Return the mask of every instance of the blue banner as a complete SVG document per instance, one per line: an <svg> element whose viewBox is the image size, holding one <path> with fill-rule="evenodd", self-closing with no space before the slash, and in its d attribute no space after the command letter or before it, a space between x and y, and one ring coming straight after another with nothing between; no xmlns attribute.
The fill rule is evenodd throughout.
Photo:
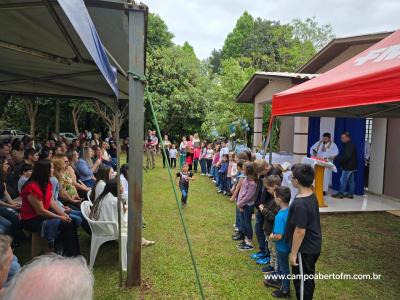
<svg viewBox="0 0 400 300"><path fill-rule="evenodd" d="M118 99L118 89L117 72L116 68L111 65L108 59L106 52L88 12L83 0L58 0L58 2L88 51L100 71L115 95Z"/></svg>

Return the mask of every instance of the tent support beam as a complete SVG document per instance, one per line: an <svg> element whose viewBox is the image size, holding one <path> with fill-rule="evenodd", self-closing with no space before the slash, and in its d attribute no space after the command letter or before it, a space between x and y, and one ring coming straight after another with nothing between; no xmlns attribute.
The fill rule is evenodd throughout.
<svg viewBox="0 0 400 300"><path fill-rule="evenodd" d="M84 63L84 60L79 51L77 47L74 43L68 32L57 13L54 8L50 0L44 0L43 1L47 8L49 12L49 13L57 25L64 37L67 42L73 51L78 61Z"/></svg>
<svg viewBox="0 0 400 300"><path fill-rule="evenodd" d="M0 40L0 48L8 49L11 50L38 57L46 60L64 64L66 65L70 65L74 63L72 59L67 58L40 51L18 45L3 41Z"/></svg>
<svg viewBox="0 0 400 300"><path fill-rule="evenodd" d="M76 73L62 74L51 76L40 77L38 78L33 77L29 77L25 75L21 75L7 71L0 70L0 74L1 73L7 74L13 76L22 77L25 79L17 79L2 81L0 81L0 85L15 84L29 82L31 82L35 80L41 81L45 80L48 81L60 79L66 79L73 78L79 76L85 76L98 75L98 73L96 70L79 72Z"/></svg>
<svg viewBox="0 0 400 300"><path fill-rule="evenodd" d="M129 200L128 209L128 230L127 253L127 274L126 285L128 288L141 285L141 251L142 229L142 211L143 159L144 123L144 90L143 83L136 78L133 74L144 75L145 35L145 20L146 10L136 7L132 7L128 12L128 18L129 22L128 26L129 48L129 123L129 160L128 164L129 170L129 187L128 196Z"/></svg>
<svg viewBox="0 0 400 300"><path fill-rule="evenodd" d="M58 86L63 88L67 88L71 90L72 91L74 91L82 93L82 92L87 93L93 96L101 97L114 98L113 95L109 95L90 90L72 86L60 83L54 82L49 83L50 79L46 79L36 78L24 75L22 75L2 70L0 70L0 74L1 73L12 76L19 77L23 78L26 82L37 83L44 85ZM0 82L0 86L2 83L4 82Z"/></svg>

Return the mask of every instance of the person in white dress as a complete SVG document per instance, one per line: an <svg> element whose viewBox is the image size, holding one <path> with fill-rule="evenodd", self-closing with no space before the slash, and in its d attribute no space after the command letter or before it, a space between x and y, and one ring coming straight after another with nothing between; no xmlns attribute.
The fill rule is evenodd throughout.
<svg viewBox="0 0 400 300"><path fill-rule="evenodd" d="M96 200L93 204L90 214L90 218L97 221L105 221L118 223L118 217L117 178L113 178L107 182L105 187L103 191ZM121 226L122 248L126 247L127 233L128 221L128 217L126 205L121 203ZM115 235L114 227L110 225L106 225L103 230L106 234ZM127 262L127 257L126 252L122 252L122 258L123 262L122 263L123 269L126 270ZM150 246L156 243L153 241L149 241L143 238L142 239L142 246ZM121 196L123 193L123 184L120 185L121 191Z"/></svg>
<svg viewBox="0 0 400 300"><path fill-rule="evenodd" d="M315 157L324 159L325 161L332 162L335 158L338 155L339 151L336 144L332 141L330 133L327 132L322 135L322 139L314 144L310 149L310 155ZM324 174L324 185L323 190L325 194L328 190L331 182L332 176L332 170L327 168L326 167Z"/></svg>

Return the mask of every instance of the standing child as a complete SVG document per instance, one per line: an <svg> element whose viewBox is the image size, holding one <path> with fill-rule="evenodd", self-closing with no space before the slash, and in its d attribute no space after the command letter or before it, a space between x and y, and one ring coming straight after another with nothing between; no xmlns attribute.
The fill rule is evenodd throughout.
<svg viewBox="0 0 400 300"><path fill-rule="evenodd" d="M218 177L218 169L217 165L220 159L220 146L218 143L215 147L215 149L212 161L212 166L211 177L213 178L213 182L217 185Z"/></svg>
<svg viewBox="0 0 400 300"><path fill-rule="evenodd" d="M274 195L275 191L281 184L281 178L277 175L270 175L264 179L264 186L266 190L269 194L269 196L264 203L259 205L258 208L264 217L263 229L266 239L270 257L269 258L269 266L262 270L266 273L277 271L277 260L275 243L274 243L268 239L272 231L274 225L275 217L279 210L278 206L274 200Z"/></svg>
<svg viewBox="0 0 400 300"><path fill-rule="evenodd" d="M312 299L315 287L315 282L313 277L315 274L315 266L321 251L322 239L318 201L313 191L312 185L314 180L314 170L310 165L304 164L295 164L292 169L293 176L292 182L294 187L298 189L298 193L289 208L287 224L286 238L291 246L291 250L289 256L289 260L292 267L292 273L297 277L293 280L296 293L297 299Z"/></svg>
<svg viewBox="0 0 400 300"><path fill-rule="evenodd" d="M237 204L238 195L240 190L241 185L244 179L243 168L245 161L241 160L240 159L237 163L237 174L236 178L237 180L231 191L232 195L230 199L230 200L235 202ZM238 207L236 205L236 209L235 230L235 234L232 235L232 238L234 241L239 240L244 240L244 231L242 225L241 227L240 218L240 211Z"/></svg>
<svg viewBox="0 0 400 300"><path fill-rule="evenodd" d="M182 168L184 163L185 163L186 157L186 147L187 143L186 138L187 137L183 136L179 147L180 163L179 167Z"/></svg>
<svg viewBox="0 0 400 300"><path fill-rule="evenodd" d="M181 172L177 172L177 177L178 185L181 191L182 195L181 201L183 209L185 207L186 207L189 189L189 182L194 179L193 177L193 173L189 171L189 165L185 163L182 167Z"/></svg>
<svg viewBox="0 0 400 300"><path fill-rule="evenodd" d="M227 175L229 163L229 158L227 154L226 154L222 156L221 165L220 163L220 168L218 171L219 176L220 180L219 179L218 193L228 194L227 193L228 189L227 184Z"/></svg>
<svg viewBox="0 0 400 300"><path fill-rule="evenodd" d="M169 152L170 164L171 168L176 168L176 162L177 152L178 152L176 148L176 145L174 144L173 143L170 149L169 148Z"/></svg>
<svg viewBox="0 0 400 300"><path fill-rule="evenodd" d="M186 163L188 167L188 171L191 171L192 170L193 160L193 153L190 153L191 149L190 151L191 148L188 144L186 147L186 156L185 163Z"/></svg>
<svg viewBox="0 0 400 300"><path fill-rule="evenodd" d="M244 174L246 177L243 181L239 192L237 206L240 210L241 214L240 222L244 229L245 241L238 245L238 249L241 251L253 250L254 248L252 244L253 232L251 221L254 208L254 200L257 184L256 182L257 178L254 168L254 164L251 162L247 162L244 166Z"/></svg>
<svg viewBox="0 0 400 300"><path fill-rule="evenodd" d="M285 237L286 227L289 209L288 208L291 197L291 193L289 187L277 187L275 191L274 202L281 208L275 218L274 227L272 232L269 237L269 240L275 242L277 253L277 263L278 267L277 272L281 277L281 281L270 279L265 280L266 286L278 287L278 289L272 292L272 296L278 298L290 298L290 281L288 277L290 273L289 264L289 256L290 248Z"/></svg>
<svg viewBox="0 0 400 300"><path fill-rule="evenodd" d="M214 151L212 148L212 143L209 143L207 146L206 154L205 158L206 162L206 172L208 176L213 176L211 175L212 163L213 159Z"/></svg>
<svg viewBox="0 0 400 300"><path fill-rule="evenodd" d="M229 162L227 174L227 194L228 196L232 196L231 189L233 185L233 182L235 175L236 177L237 171L236 157L235 153L231 152L230 154L229 152Z"/></svg>
<svg viewBox="0 0 400 300"><path fill-rule="evenodd" d="M206 161L207 149L206 142L202 142L201 144L201 148L199 160L201 169L201 175L207 175L207 165Z"/></svg>
<svg viewBox="0 0 400 300"><path fill-rule="evenodd" d="M267 247L266 242L266 237L263 230L264 222L264 216L261 212L259 208L260 204L265 204L266 198L272 197L272 195L269 195L263 186L263 180L265 176L266 176L270 169L270 166L265 160L261 159L255 161L254 164L258 179L257 182L257 187L255 201L255 215L256 219L255 224L255 231L259 246L259 252L252 254L251 258L256 261L257 264L264 265L268 264L269 260Z"/></svg>

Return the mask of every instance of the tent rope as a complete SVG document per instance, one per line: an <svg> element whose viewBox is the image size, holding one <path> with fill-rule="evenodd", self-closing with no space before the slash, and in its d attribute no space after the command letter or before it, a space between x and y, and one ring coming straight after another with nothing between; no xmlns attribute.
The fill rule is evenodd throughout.
<svg viewBox="0 0 400 300"><path fill-rule="evenodd" d="M205 296L196 262L195 257L192 250L192 246L188 231L183 215L182 207L180 203L174 182L172 175L169 161L167 161L167 168L170 181L178 208L181 223L183 227L184 232L193 267L195 274L196 280L200 293L202 299L204 300ZM158 122L153 105L153 103L150 95L147 93L152 115L156 128L158 137L161 143L162 150L166 157L166 154ZM133 72L127 72L130 74L137 77L135 80L140 80L143 84L147 84L146 76L141 76ZM148 93L147 85L146 86L146 91Z"/></svg>

